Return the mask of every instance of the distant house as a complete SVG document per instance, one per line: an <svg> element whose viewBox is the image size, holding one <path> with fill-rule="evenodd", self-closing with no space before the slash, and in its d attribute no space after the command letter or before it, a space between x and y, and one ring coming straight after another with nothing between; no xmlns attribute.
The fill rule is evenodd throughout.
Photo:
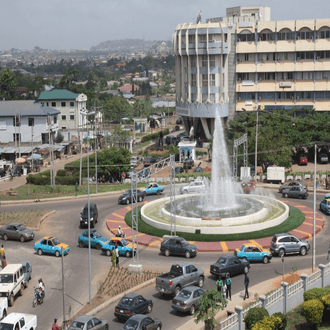
<svg viewBox="0 0 330 330"><path fill-rule="evenodd" d="M84 94L80 94L74 93L70 91L62 89L55 89L51 91L45 91L41 93L38 100L46 105L56 109L60 111L59 122L59 129L77 129L83 127L86 123L87 118L83 115L87 112L86 111L87 96Z"/></svg>
<svg viewBox="0 0 330 330"><path fill-rule="evenodd" d="M127 84L118 88L118 91L122 92L124 94L133 92L132 91L132 86L131 84ZM140 91L140 87L138 85L134 85L134 89L135 93L136 91Z"/></svg>

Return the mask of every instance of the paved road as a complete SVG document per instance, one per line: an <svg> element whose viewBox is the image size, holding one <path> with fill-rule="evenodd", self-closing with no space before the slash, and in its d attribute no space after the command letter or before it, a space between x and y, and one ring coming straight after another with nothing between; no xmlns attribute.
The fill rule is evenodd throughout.
<svg viewBox="0 0 330 330"><path fill-rule="evenodd" d="M1 206L0 212L29 210L33 209L56 210L56 213L43 223L40 231L36 233L36 240L47 234L54 234L61 240L71 246L70 254L64 258L65 278L66 293L76 300L66 297L67 308L71 304L73 313L77 311L80 305L75 300L85 304L88 300L88 256L87 249L80 249L77 245L77 239L82 230L78 228L79 220L79 214L87 200L72 201L28 204L24 205ZM10 311L17 311L37 314L39 327L43 329L49 328L54 317L61 319L62 313L61 278L61 260L51 256L38 256L33 251L33 242L21 243L7 241L5 245L7 258L9 263L25 260L30 262L33 266L33 277L29 288L25 290L23 297L19 297ZM151 298L154 303L154 309L150 316L158 317L162 320L165 329L173 329L188 320L190 316L174 313L171 308L171 299L162 297L155 292L154 286L150 286L139 291L147 298ZM270 264L252 264L250 275L251 286L270 278L278 276L282 271L282 264L280 258L274 258ZM167 271L178 258L174 257L165 258L159 255L159 251L152 248L147 248L140 255L140 261L145 269L157 269L161 271ZM118 195L92 199L97 203L99 210L99 222L96 227L104 236L109 237L105 224L106 217L119 208L117 201ZM92 250L92 266L93 292L96 292L98 285L110 263L110 259L103 255L98 250ZM219 257L219 253L204 253L191 260L195 265L204 269L206 276L205 289L215 288L215 279L209 276L209 266ZM317 237L316 250L317 254L316 265L325 261L329 238L328 218L325 216L326 222L325 228ZM301 270L312 266L312 256L311 252L306 256L289 256L285 258L285 273L291 272L294 266ZM40 276L46 281L46 299L44 304L34 309L32 308L33 288ZM99 313L99 317L108 319L110 323L110 329L120 329L122 325L113 316L114 305ZM243 290L243 276L233 277L233 294ZM311 194L308 199L300 203L313 208L313 198ZM323 194L319 194L317 198L317 204L321 201ZM149 196L147 200L158 198ZM279 194L275 193L276 197L281 198Z"/></svg>

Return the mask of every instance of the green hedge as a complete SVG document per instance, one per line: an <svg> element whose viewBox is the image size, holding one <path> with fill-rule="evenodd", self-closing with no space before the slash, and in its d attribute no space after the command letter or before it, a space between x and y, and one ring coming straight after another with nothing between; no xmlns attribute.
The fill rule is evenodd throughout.
<svg viewBox="0 0 330 330"><path fill-rule="evenodd" d="M63 169L59 169L57 172L57 176L63 177L67 175L67 171Z"/></svg>
<svg viewBox="0 0 330 330"><path fill-rule="evenodd" d="M29 184L42 185L46 185L50 184L50 170L48 170L35 174L29 174L26 179L27 183Z"/></svg>
<svg viewBox="0 0 330 330"><path fill-rule="evenodd" d="M176 174L175 177L178 178L184 178L193 177L194 179L198 177L205 177L210 179L211 177L211 172L187 172L189 173L184 173Z"/></svg>
<svg viewBox="0 0 330 330"><path fill-rule="evenodd" d="M317 299L322 302L322 298L327 295L330 294L330 287L326 287L324 288L315 288L305 291L303 295L304 301L307 301Z"/></svg>
<svg viewBox="0 0 330 330"><path fill-rule="evenodd" d="M79 176L76 176L70 175L68 176L56 176L55 181L57 185L75 185L77 182L79 185Z"/></svg>
<svg viewBox="0 0 330 330"><path fill-rule="evenodd" d="M141 142L144 142L149 141L155 139L159 137L159 132L154 132L156 133L153 133L145 135L141 138ZM168 131L170 130L166 129L161 130L163 131L163 135L166 135L170 132Z"/></svg>
<svg viewBox="0 0 330 330"><path fill-rule="evenodd" d="M268 312L265 308L261 307L256 307L254 308L250 308L247 314L244 319L245 325L245 329L250 330L252 329L254 325L260 321L262 321L267 315L269 318L269 314Z"/></svg>
<svg viewBox="0 0 330 330"><path fill-rule="evenodd" d="M321 324L322 322L324 306L320 300L316 299L312 299L312 300L305 301L302 305L302 313L305 318L308 325L314 328Z"/></svg>
<svg viewBox="0 0 330 330"><path fill-rule="evenodd" d="M253 325L252 330L278 330L282 329L282 320L280 317L272 316L274 315L270 316L272 317L266 316L260 321Z"/></svg>

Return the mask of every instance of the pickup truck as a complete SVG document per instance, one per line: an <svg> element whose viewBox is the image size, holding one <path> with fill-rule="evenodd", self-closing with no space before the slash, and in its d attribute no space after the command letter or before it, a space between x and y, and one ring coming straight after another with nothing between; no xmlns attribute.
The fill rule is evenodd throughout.
<svg viewBox="0 0 330 330"><path fill-rule="evenodd" d="M3 319L0 323L0 329L3 330L35 330L37 327L37 315L18 313L11 313Z"/></svg>
<svg viewBox="0 0 330 330"><path fill-rule="evenodd" d="M7 316L8 306L8 299L6 298L0 298L0 320L1 320Z"/></svg>
<svg viewBox="0 0 330 330"><path fill-rule="evenodd" d="M156 290L162 294L170 294L176 296L184 287L197 285L202 289L204 282L204 271L187 262L180 262L172 265L170 272L157 276L156 281Z"/></svg>

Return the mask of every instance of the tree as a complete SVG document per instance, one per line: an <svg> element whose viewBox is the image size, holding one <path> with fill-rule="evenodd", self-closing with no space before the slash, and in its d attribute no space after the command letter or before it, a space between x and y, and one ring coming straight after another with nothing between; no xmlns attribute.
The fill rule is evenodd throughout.
<svg viewBox="0 0 330 330"><path fill-rule="evenodd" d="M60 143L63 142L64 138L65 137L61 134L62 133L58 131L56 138L55 136L55 141L56 143Z"/></svg>
<svg viewBox="0 0 330 330"><path fill-rule="evenodd" d="M14 99L17 85L15 74L8 68L6 68L0 72L0 97L6 99L6 100L10 100Z"/></svg>
<svg viewBox="0 0 330 330"><path fill-rule="evenodd" d="M132 107L127 100L126 100L121 96L115 96L109 100L108 99L104 105L104 109L105 119L112 120L120 121L120 118L124 117L128 117L131 118L132 116Z"/></svg>
<svg viewBox="0 0 330 330"><path fill-rule="evenodd" d="M222 311L224 308L225 302L222 297L221 292L219 292L215 289L211 290L206 290L204 293L198 301L198 308L194 315L195 317L195 322L198 323L203 320L205 325L205 330L213 330L217 322L215 318L216 312L221 309ZM216 302L219 301L219 303Z"/></svg>
<svg viewBox="0 0 330 330"><path fill-rule="evenodd" d="M118 144L120 147L123 143L128 142L129 142L132 136L132 131L122 130L121 125L116 125L113 132L112 133L110 138L110 142L113 144Z"/></svg>

